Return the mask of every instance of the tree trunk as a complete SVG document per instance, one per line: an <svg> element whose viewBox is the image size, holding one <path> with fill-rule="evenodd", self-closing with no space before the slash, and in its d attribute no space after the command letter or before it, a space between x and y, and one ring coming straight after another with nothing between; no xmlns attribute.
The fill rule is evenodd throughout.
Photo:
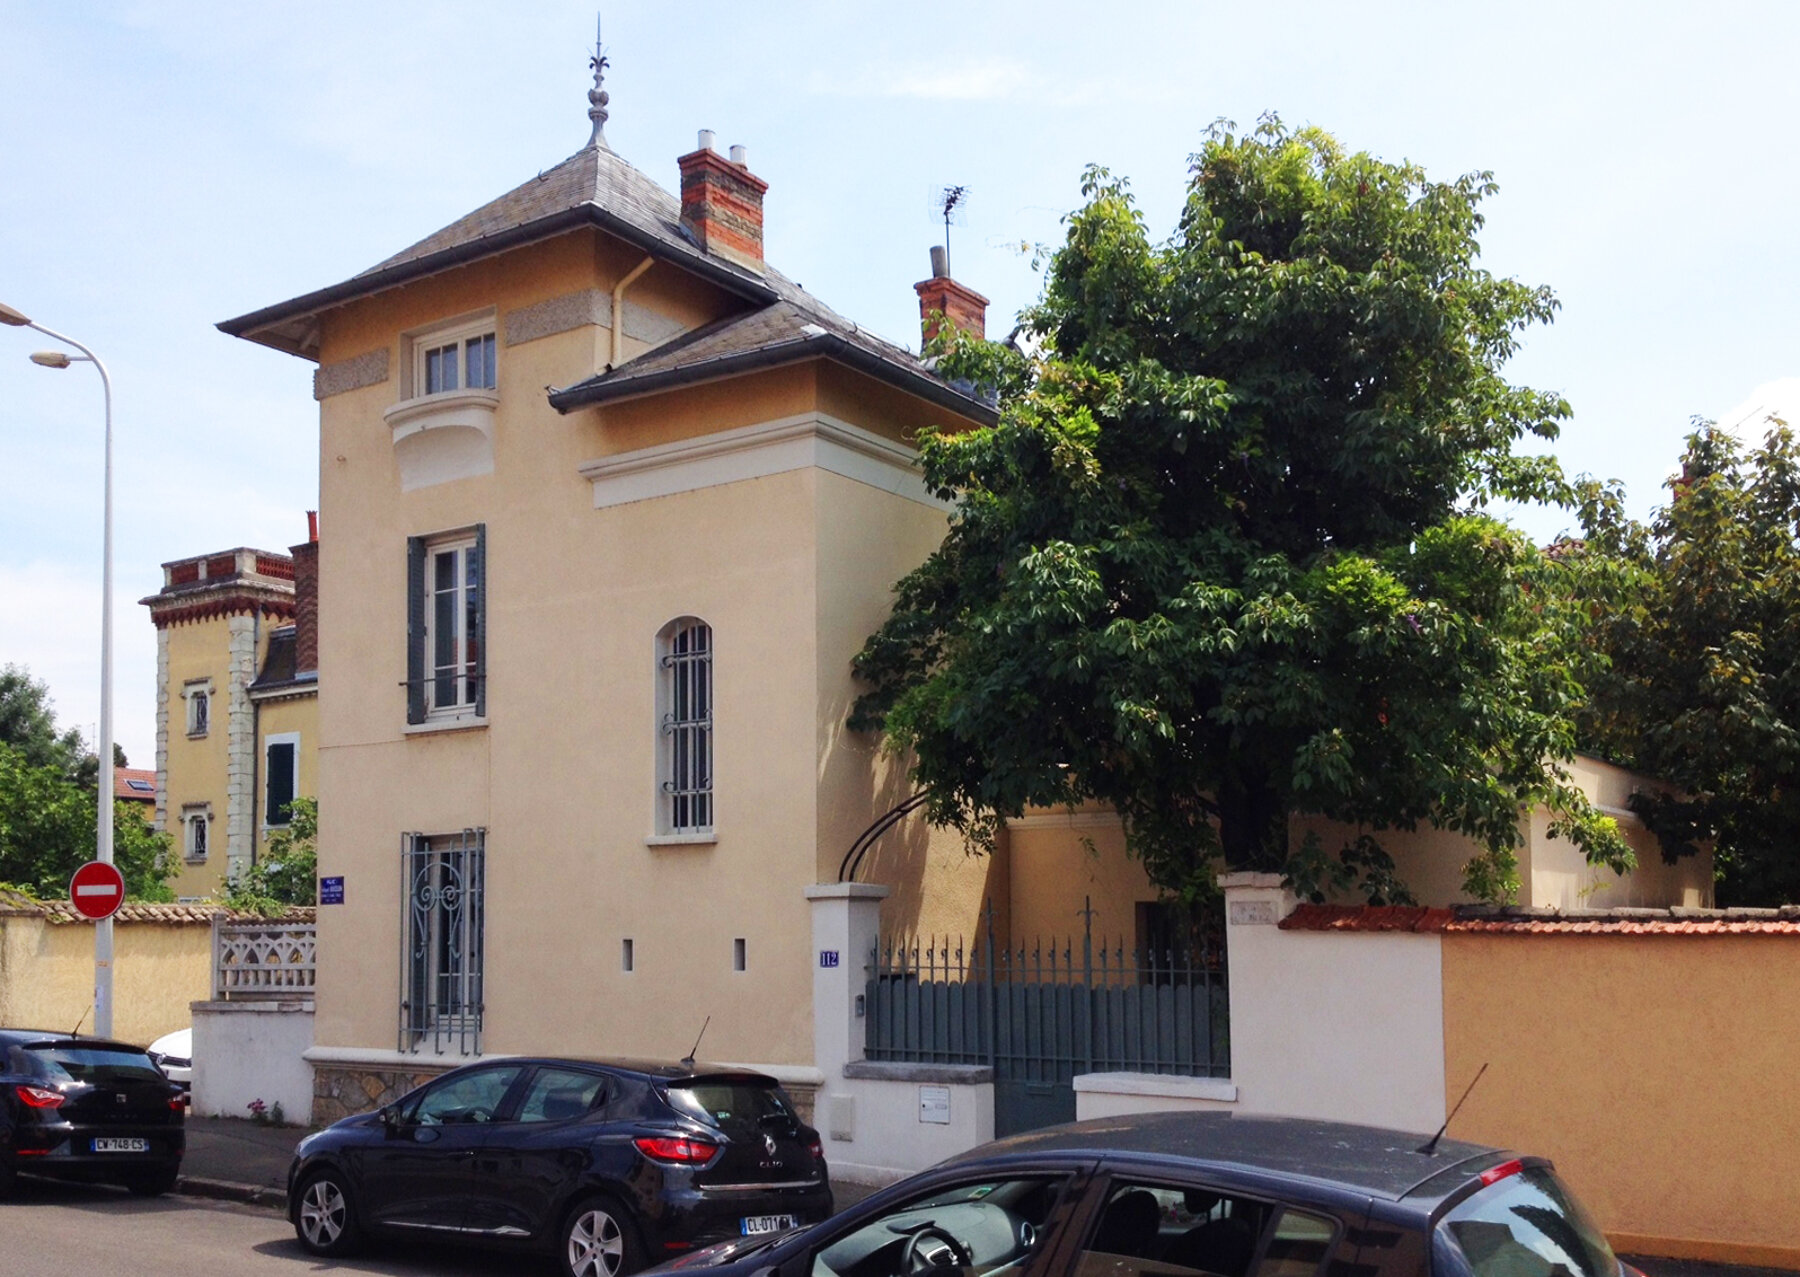
<svg viewBox="0 0 1800 1277"><path fill-rule="evenodd" d="M1222 785L1218 794L1220 843L1226 868L1232 871L1281 872L1288 858L1287 805L1274 787L1255 778L1235 776Z"/></svg>

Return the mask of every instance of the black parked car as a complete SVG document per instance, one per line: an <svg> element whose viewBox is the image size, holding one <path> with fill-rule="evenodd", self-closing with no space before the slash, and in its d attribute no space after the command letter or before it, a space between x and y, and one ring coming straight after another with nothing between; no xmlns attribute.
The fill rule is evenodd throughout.
<svg viewBox="0 0 1800 1277"><path fill-rule="evenodd" d="M1153 1113L1050 1128L987 1145L894 1186L821 1226L776 1238L741 1239L675 1259L664 1268L710 1268L707 1277L1390 1277L1637 1277L1614 1257L1600 1231L1545 1161L1457 1141L1325 1122L1206 1113Z"/></svg>
<svg viewBox="0 0 1800 1277"><path fill-rule="evenodd" d="M301 1243L317 1255L347 1253L366 1235L429 1237L517 1246L554 1253L573 1277L613 1277L719 1240L781 1232L828 1218L833 1207L828 1174L817 1132L802 1123L776 1079L755 1072L682 1064L511 1058L454 1069L378 1112L351 1117L301 1141L289 1175L289 1213Z"/></svg>
<svg viewBox="0 0 1800 1277"><path fill-rule="evenodd" d="M180 1088L169 1081L139 1046L48 1031L0 1029L0 1196L8 1195L21 1171L71 1180L122 1184L140 1195L159 1195L174 1188L185 1149L185 1104Z"/></svg>

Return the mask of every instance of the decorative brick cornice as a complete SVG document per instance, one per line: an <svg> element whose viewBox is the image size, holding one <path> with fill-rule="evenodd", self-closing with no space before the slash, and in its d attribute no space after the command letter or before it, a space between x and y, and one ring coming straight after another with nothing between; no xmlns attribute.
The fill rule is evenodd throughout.
<svg viewBox="0 0 1800 1277"><path fill-rule="evenodd" d="M187 593L174 597L155 595L139 601L150 609L153 622L159 630L174 625L199 622L239 614L256 614L272 619L291 622L297 613L293 595L265 591L252 586L225 585L200 593Z"/></svg>

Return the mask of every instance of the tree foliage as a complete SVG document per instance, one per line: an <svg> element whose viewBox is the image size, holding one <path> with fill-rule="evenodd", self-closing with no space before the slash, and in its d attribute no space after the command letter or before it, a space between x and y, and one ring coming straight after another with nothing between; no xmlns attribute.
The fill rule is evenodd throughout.
<svg viewBox="0 0 1800 1277"><path fill-rule="evenodd" d="M1614 519L1596 527L1589 538L1595 550L1615 556L1637 575L1624 605L1605 608L1599 635L1611 669L1594 684L1594 706L1582 725L1592 747L1676 787L1673 793L1640 793L1631 800L1672 863L1712 843L1721 904L1770 905L1800 901L1800 454L1791 430L1779 423L1753 451L1711 423L1701 422L1689 438L1670 500L1645 528Z"/></svg>
<svg viewBox="0 0 1800 1277"><path fill-rule="evenodd" d="M1507 383L1500 371L1523 329L1553 316L1550 292L1488 274L1476 262L1488 174L1432 183L1417 167L1347 153L1327 134L1266 119L1248 136L1219 125L1192 163L1188 199L1172 238L1154 244L1125 182L1092 168L1027 326L1041 354L953 339L944 369L995 388L1002 412L997 427L921 441L927 483L958 506L943 546L898 585L895 610L855 661L872 689L859 700L851 725L883 728L931 791L932 819L971 831L1030 806L1100 801L1115 807L1153 880L1178 897L1202 894L1219 857L1230 867L1291 872L1306 886L1358 881L1379 898L1405 899L1377 833L1429 824L1465 832L1486 850L1468 865L1467 887L1485 899L1509 896L1522 808L1542 801L1593 859L1624 866L1631 854L1611 821L1593 811L1567 777L1583 653L1564 560L1480 511L1489 499L1569 500L1574 494L1552 461L1513 453L1522 438L1553 439L1569 409L1558 397ZM1358 830L1344 848L1288 847L1289 813L1318 813Z"/></svg>
<svg viewBox="0 0 1800 1277"><path fill-rule="evenodd" d="M278 916L292 906L314 906L317 902L317 860L316 845L318 810L316 798L300 797L291 801L289 826L270 835L267 852L254 866L233 875L227 886L224 903L233 908L268 916Z"/></svg>
<svg viewBox="0 0 1800 1277"><path fill-rule="evenodd" d="M0 744L10 745L19 751L31 766L55 768L71 779L79 778L86 750L79 732L74 729L59 732L51 706L47 684L35 678L22 666L10 664L0 668Z"/></svg>
<svg viewBox="0 0 1800 1277"><path fill-rule="evenodd" d="M45 900L66 897L72 872L95 856L97 807L94 789L73 783L59 766L36 765L23 749L0 742L0 880ZM167 839L147 825L136 803L113 802L114 861L124 877L128 897L136 900L168 901L174 898L166 883Z"/></svg>

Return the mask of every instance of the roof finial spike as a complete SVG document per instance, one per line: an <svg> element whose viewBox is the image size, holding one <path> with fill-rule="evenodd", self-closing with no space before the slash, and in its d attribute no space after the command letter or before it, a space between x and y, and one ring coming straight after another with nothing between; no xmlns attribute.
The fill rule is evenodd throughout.
<svg viewBox="0 0 1800 1277"><path fill-rule="evenodd" d="M594 86L587 94L590 105L588 116L593 121L591 134L587 144L588 148L600 147L610 150L604 136L604 126L609 114L607 106L611 97L603 87L603 77L609 63L604 54L600 32L600 18L597 13L596 24L596 42L594 54L589 60L589 64L594 73Z"/></svg>

